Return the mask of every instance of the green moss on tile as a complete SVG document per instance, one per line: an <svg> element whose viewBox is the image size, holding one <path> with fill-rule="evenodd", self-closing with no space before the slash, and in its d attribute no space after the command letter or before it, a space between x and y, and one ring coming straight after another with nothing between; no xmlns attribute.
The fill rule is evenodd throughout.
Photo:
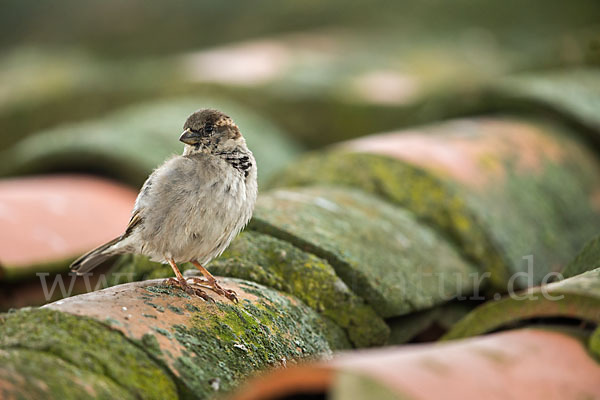
<svg viewBox="0 0 600 400"><path fill-rule="evenodd" d="M183 314L183 310L182 310L178 307L169 305L167 306L168 310L169 310L177 314L181 315Z"/></svg>
<svg viewBox="0 0 600 400"><path fill-rule="evenodd" d="M594 358L599 362L600 362L600 327L597 327L589 338L588 343L588 348Z"/></svg>
<svg viewBox="0 0 600 400"><path fill-rule="evenodd" d="M312 153L301 158L294 167L288 167L269 181L269 187L299 186L329 184L355 187L384 198L415 213L418 218L440 230L453 241L464 255L491 273L491 283L498 287L504 287L508 279L503 258L492 238L484 228L479 216L471 209L466 199L457 186L420 168L389 157L372 154L347 152L341 149L334 149L329 151Z"/></svg>
<svg viewBox="0 0 600 400"><path fill-rule="evenodd" d="M11 365L32 381L37 379L49 383L52 393L47 397L54 398L76 398L87 385L85 377L89 377L89 390L98 390L99 396L109 398L111 394L126 398L178 398L177 386L166 369L158 364L146 353L127 339L120 333L95 320L46 309L31 309L3 315L0 320L0 355L10 352L12 358ZM50 363L57 363L51 368L41 368ZM82 383L70 385L69 380Z"/></svg>
<svg viewBox="0 0 600 400"><path fill-rule="evenodd" d="M505 327L518 322L530 319L548 317L548 318L561 317L586 321L598 324L600 320L600 268L567 279L540 287L532 288L497 301L489 302L477 308L460 321L445 335L444 339L455 339L478 335Z"/></svg>
<svg viewBox="0 0 600 400"><path fill-rule="evenodd" d="M208 395L215 393L211 382L218 378L221 392L228 392L250 375L259 370L288 363L300 359L329 356L334 349L348 348L349 344L342 330L324 319L297 300L281 295L275 291L252 283L242 284L245 292L256 290L258 301L241 300L237 305L218 302L205 304L206 310L192 315L190 324L173 326L174 337L185 349L184 355L180 356L175 363L175 368L183 381L187 382L193 393Z"/></svg>
<svg viewBox="0 0 600 400"><path fill-rule="evenodd" d="M313 309L345 329L354 345L360 347L385 344L389 331L386 324L364 301L354 294L336 274L333 268L326 260L301 250L289 243L258 232L246 231L237 238L220 258L211 263L209 269L216 275L236 277L253 281L296 296Z"/></svg>
<svg viewBox="0 0 600 400"><path fill-rule="evenodd" d="M155 331L160 334L170 339L172 338L172 337L171 333L167 330L162 328L156 327L155 326L154 331Z"/></svg>
<svg viewBox="0 0 600 400"><path fill-rule="evenodd" d="M106 399L135 399L139 397L108 377L79 367L53 354L22 348L9 348L0 350L0 382L4 382L0 391L0 397L7 399L47 399L78 400L83 398ZM161 398L155 394L154 398Z"/></svg>
<svg viewBox="0 0 600 400"><path fill-rule="evenodd" d="M463 177L459 178L438 167L434 158L416 162L374 154L358 153L353 149L339 147L305 156L272 180L271 187L318 185L322 184L352 186L377 195L408 209L449 238L465 256L491 275L491 282L496 290L506 291L509 278L517 273L528 271L528 261L523 258L533 254L534 266L531 281L519 276L516 282L520 288L541 283L548 273L560 271L578 252L582 243L595 234L600 223L600 213L597 206L597 194L600 189L600 165L583 142L564 127L534 120L518 120L506 118L486 119L481 118L465 121L455 121L422 128L419 134L426 138L428 134L435 135L442 141L462 140L465 146L472 145L473 151L481 153L470 173L482 178L474 184ZM516 143L514 150L496 151L492 137L500 133ZM531 142L532 150L520 149L517 138L521 130ZM485 171L485 165L495 165L494 173ZM464 138L464 132L469 132L469 139Z"/></svg>
<svg viewBox="0 0 600 400"><path fill-rule="evenodd" d="M213 394L214 381L220 381L220 393L231 390L251 374L274 365L308 358L329 357L333 351L350 348L350 343L344 330L294 297L252 282L231 278L221 278L224 287L235 287L240 297L238 305L219 297L210 302L194 297L178 296L179 288L163 284L162 280L120 286L70 299L51 306L70 312L94 315L99 320L113 319L122 322L112 330L104 323L87 318L45 309L31 311L36 315L40 313L51 313L49 320L36 321L42 332L50 331L51 337L59 335L62 339L60 350L66 352L68 343L76 348L69 356L81 361L89 357L95 373L111 377L121 372L112 368L127 368L129 372L160 383L145 362L150 362L172 382L181 398L206 398ZM111 346L98 334L88 331L95 325L130 345L133 351L142 352L133 362L115 340ZM23 312L19 311L13 314L7 314L25 341L31 339L34 347L40 343L37 337L31 334L29 326L15 319ZM76 321L67 327L78 332L74 335L56 331L61 325L60 318ZM164 309L164 313L158 313L156 318L143 317L143 312L153 312L157 309ZM89 341L79 347L77 335L83 335ZM128 301L128 310L133 316L125 314L120 305ZM0 352L3 347L2 340L11 340L9 334L0 339ZM41 340L41 345L45 350L48 345ZM87 347L92 348L89 355L85 352ZM122 379L131 380L125 373ZM43 327L52 324L50 329Z"/></svg>
<svg viewBox="0 0 600 400"><path fill-rule="evenodd" d="M600 177L595 175L600 171L594 163L589 163L589 154L579 154L581 149L571 143L576 139L566 139L549 128L544 131L562 147L567 150L560 161L544 159L534 172L525 173L514 166L506 168L507 173L502 184L486 186L485 190L475 190L468 192L469 203L473 211L480 216L482 222L501 250L510 275L532 270L531 278L520 277L515 281L519 288L536 285L552 277L548 274L561 271L580 250L582 244L598 232L600 224L600 216L591 198L592 188L600 188ZM529 259L532 255L531 266Z"/></svg>
<svg viewBox="0 0 600 400"><path fill-rule="evenodd" d="M155 303L150 302L146 302L144 303L152 307L158 311L159 312L164 313L165 310L163 306L154 304Z"/></svg>
<svg viewBox="0 0 600 400"><path fill-rule="evenodd" d="M140 343L147 352L155 357L159 359L163 356L158 342L155 336L152 334L147 333L142 336Z"/></svg>
<svg viewBox="0 0 600 400"><path fill-rule="evenodd" d="M600 235L597 235L587 242L579 253L565 268L562 272L562 275L566 278L572 277L582 273L593 269L600 268Z"/></svg>
<svg viewBox="0 0 600 400"><path fill-rule="evenodd" d="M278 238L327 260L334 268L336 273L352 291L361 297L383 318L397 316L432 307L459 295L471 292L478 272L476 268L462 257L444 238L428 227L420 223L411 212L388 203L375 196L354 189L317 186L311 187L273 190L262 195L259 199L249 228Z"/></svg>

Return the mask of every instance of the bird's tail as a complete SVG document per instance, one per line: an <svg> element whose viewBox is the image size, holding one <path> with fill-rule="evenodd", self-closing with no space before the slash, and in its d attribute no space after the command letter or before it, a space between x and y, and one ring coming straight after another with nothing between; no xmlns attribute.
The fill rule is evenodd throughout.
<svg viewBox="0 0 600 400"><path fill-rule="evenodd" d="M84 274L90 271L105 261L109 258L118 253L105 251L118 242L122 237L118 237L94 249L83 255L74 261L70 266L71 270L79 275Z"/></svg>

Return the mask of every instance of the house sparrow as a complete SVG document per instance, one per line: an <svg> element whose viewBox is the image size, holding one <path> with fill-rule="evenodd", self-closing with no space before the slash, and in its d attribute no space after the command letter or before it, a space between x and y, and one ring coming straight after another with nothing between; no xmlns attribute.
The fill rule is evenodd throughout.
<svg viewBox="0 0 600 400"><path fill-rule="evenodd" d="M178 140L185 144L183 154L169 159L152 173L144 184L136 200L132 215L124 234L87 253L72 263L71 270L79 274L85 274L113 255L131 253L146 255L152 260L170 264L177 278L170 278L168 282L178 286L188 293L197 295L207 300L211 299L200 287L209 288L233 301L237 301L235 292L221 287L214 278L203 266L222 253L251 218L257 195L257 168L255 160L236 124L226 115L214 109L202 109L190 115L184 125L184 131ZM179 270L176 263L191 262L205 278L191 277L192 284L188 283Z"/></svg>

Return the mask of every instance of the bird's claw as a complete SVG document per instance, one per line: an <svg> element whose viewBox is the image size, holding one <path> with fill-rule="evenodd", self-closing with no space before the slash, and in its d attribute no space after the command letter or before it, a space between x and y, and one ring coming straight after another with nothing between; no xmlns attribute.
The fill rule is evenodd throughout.
<svg viewBox="0 0 600 400"><path fill-rule="evenodd" d="M198 277L191 277L187 278L197 285L200 285L215 292L216 293L225 297L234 303L238 303L237 295L235 291L221 287L216 280L212 281L209 281L204 278Z"/></svg>
<svg viewBox="0 0 600 400"><path fill-rule="evenodd" d="M186 279L180 280L172 277L167 279L166 283L170 285L176 286L185 292L190 295L199 297L207 301L214 302L214 300L205 292L201 289L193 286L187 283Z"/></svg>

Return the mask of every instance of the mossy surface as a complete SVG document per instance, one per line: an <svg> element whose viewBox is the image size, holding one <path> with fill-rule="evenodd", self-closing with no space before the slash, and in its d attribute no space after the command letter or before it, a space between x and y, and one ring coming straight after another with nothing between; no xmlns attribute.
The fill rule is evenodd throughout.
<svg viewBox="0 0 600 400"><path fill-rule="evenodd" d="M112 359L135 373L141 368L149 374L152 370L144 366L143 359L152 360L163 375L176 385L179 397L204 398L228 392L253 373L267 368L308 358L329 357L333 351L352 347L345 332L331 321L315 312L298 299L255 283L231 278L220 278L220 284L236 291L240 300L237 304L208 291L214 302L189 295L178 288L158 280L131 283L61 300L48 306L82 325L99 326L143 353L139 364L130 365L129 359L115 358L111 349L124 353L118 346L102 345L98 351L104 359ZM101 364L92 371L112 377L113 372ZM50 322L42 321L38 324L41 332L54 332L46 327ZM96 336L77 326L72 327L87 337ZM37 338L33 334L19 331L24 338ZM84 360L86 356L73 352L72 356ZM61 337L70 339L66 333ZM92 358L92 367L97 364ZM91 347L99 344L87 343ZM122 379L129 379L124 373ZM52 311L41 309L47 313Z"/></svg>
<svg viewBox="0 0 600 400"><path fill-rule="evenodd" d="M483 189L469 190L465 194L474 213L478 214L486 229L502 251L510 276L522 272L532 271L531 277L519 276L515 282L521 288L547 282L551 273L560 272L579 251L583 243L598 232L600 224L600 211L595 204L596 191L600 189L600 171L599 164L577 139L546 125L532 125L539 129L562 150L562 154L555 158L543 155L539 166L525 170L519 166L521 156L507 157L504 161L506 174L500 182L493 180Z"/></svg>
<svg viewBox="0 0 600 400"><path fill-rule="evenodd" d="M0 377L13 376L16 382L23 380L30 384L17 384L11 390L16 394L22 394L26 397L42 394L39 398L73 399L84 397L113 398L154 398L159 399L178 398L177 386L166 369L157 364L148 354L125 338L122 334L93 319L75 316L57 311L45 309L26 309L0 316L0 358L4 360L0 367Z"/></svg>
<svg viewBox="0 0 600 400"><path fill-rule="evenodd" d="M218 392L226 392L257 371L268 367L283 366L301 358L329 356L334 349L346 348L349 344L341 330L320 317L313 311L301 303L280 295L275 291L250 282L240 283L244 290L257 296L259 301L242 300L238 305L219 302L207 305L205 310L193 313L189 324L173 326L171 332L175 338L185 349L182 355L174 362L174 368L194 393L211 395L218 388Z"/></svg>
<svg viewBox="0 0 600 400"><path fill-rule="evenodd" d="M416 221L412 213L389 204L372 195L346 188L311 187L307 188L270 191L259 198L250 229L270 234L325 259L334 267L337 274L353 292L359 295L382 317L396 316L431 307L461 294L470 292L474 283L473 277L477 275L477 270L457 253L455 249L434 231Z"/></svg>
<svg viewBox="0 0 600 400"><path fill-rule="evenodd" d="M562 272L562 275L566 278L572 277L587 271L600 268L600 234L587 242L579 253L565 268Z"/></svg>
<svg viewBox="0 0 600 400"><path fill-rule="evenodd" d="M595 359L599 362L600 362L600 327L597 327L589 338L588 341L588 346L589 350Z"/></svg>
<svg viewBox="0 0 600 400"><path fill-rule="evenodd" d="M509 278L501 254L476 214L469 207L468 203L456 186L420 168L389 157L373 154L347 152L339 149L328 151L311 153L299 159L293 168L289 167L269 181L269 188L288 186L302 186L314 184L331 184L355 187L377 195L414 212L417 217L427 223L436 227L455 243L461 252L468 258L474 260L476 264L491 272L491 282L499 287L503 287Z"/></svg>
<svg viewBox="0 0 600 400"><path fill-rule="evenodd" d="M579 319L597 324L600 323L600 268L567 279L540 287L531 288L498 301L489 302L477 308L455 325L445 337L447 339L454 339L477 335L492 331L527 319L546 317L563 317L573 319Z"/></svg>
<svg viewBox="0 0 600 400"><path fill-rule="evenodd" d="M27 349L9 349L0 350L0 397L4 399L45 399L78 400L83 398L106 399L133 399L140 398L107 377L81 368L55 355Z"/></svg>
<svg viewBox="0 0 600 400"><path fill-rule="evenodd" d="M221 257L213 262L209 268L212 273L222 276L229 276L247 279L296 296L313 309L346 330L351 341L357 348L385 344L389 331L388 327L378 315L360 297L356 296L336 274L334 269L327 261L312 254L303 251L289 243L258 232L248 231L243 233L235 240Z"/></svg>
<svg viewBox="0 0 600 400"><path fill-rule="evenodd" d="M325 184L353 186L381 196L414 212L419 218L433 225L455 243L464 255L489 272L496 290L505 291L511 275L529 270L529 256L534 256L531 279L517 275L516 285L523 287L541 283L548 273L560 271L577 253L582 243L598 231L600 216L595 200L600 189L600 167L593 155L572 133L556 126L534 121L498 118L455 121L426 127L411 136L414 144L422 136L420 142L434 146L437 151L424 152L417 158L399 150L396 158L379 154L361 153L361 142L305 156L270 182L272 187ZM457 160L451 169L435 155L443 149ZM401 134L393 145L402 146Z"/></svg>

